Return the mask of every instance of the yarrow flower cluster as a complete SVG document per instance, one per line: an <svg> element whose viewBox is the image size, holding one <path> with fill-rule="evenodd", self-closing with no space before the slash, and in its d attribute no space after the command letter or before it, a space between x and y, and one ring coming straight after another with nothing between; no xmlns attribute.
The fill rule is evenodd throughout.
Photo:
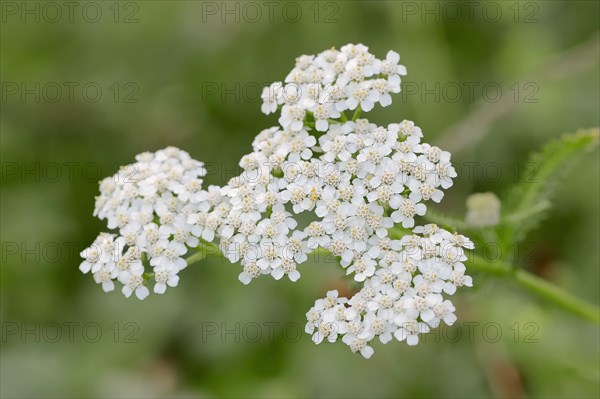
<svg viewBox="0 0 600 399"><path fill-rule="evenodd" d="M286 77L285 83L275 82L263 89L262 96L263 104L261 109L265 114L274 113L281 107L281 115L279 119L282 128L297 132L301 131L307 120L314 122L314 126L317 131L327 131L330 119L340 118L343 111L360 109L368 113L378 103L385 107L391 104L391 93L400 93L401 76L406 75L406 68L399 63L400 55L392 50L387 53L386 59L380 60L368 52L368 47L361 44L355 45L349 44L342 47L339 51L333 48L316 55L303 55L297 58L295 66Z"/></svg>
<svg viewBox="0 0 600 399"><path fill-rule="evenodd" d="M224 199L214 211L190 216L189 221L218 234L223 252L232 262L240 262L244 268L239 279L245 283L263 274L269 274L278 279L286 275L294 282L299 276L296 266L306 260L308 253L320 247L341 258L341 264L358 282L374 276L381 252L376 249L389 246L388 229L399 223L405 228L415 227L415 217L426 213L425 201L439 202L443 196L442 190L451 186L456 173L449 162L449 153L421 142L422 131L410 121L379 127L362 119L332 125L328 131L317 139L306 131L292 132L275 127L261 132L254 142L254 152L243 157L240 163L243 173L230 181L220 192ZM315 219L302 229L298 228L297 215L307 212Z"/></svg>
<svg viewBox="0 0 600 399"><path fill-rule="evenodd" d="M314 342L318 344L324 340L335 342L340 335L353 352L359 352L368 359L373 353L373 349L369 344L376 336L384 344L395 338L399 341L406 341L408 345L417 345L420 335L438 326L442 320L449 326L456 321L452 302L444 298L443 294L453 295L460 286L472 286L472 278L464 274L466 268L462 262L467 259L463 248L472 249L474 245L463 236L456 235L431 224L416 227L411 235L406 235L399 240L389 240L388 249L381 251L379 266L374 276L366 281L362 289L350 299L338 297L338 291L328 291L326 299L319 299L307 314L306 332L312 334Z"/></svg>
<svg viewBox="0 0 600 399"><path fill-rule="evenodd" d="M121 281L123 294L128 297L134 292L139 299L144 299L150 292L146 286L150 280L154 281L153 292L163 294L168 286L175 287L179 280L178 272L187 266L184 256L190 247L196 247L199 242L195 235L199 228L189 223L187 215L197 211L206 200L206 192L202 190L203 176L207 173L202 163L191 158L188 153L171 147L153 153L144 153L136 156L137 163L123 167L116 175L104 179L100 184L100 195L96 199L94 215L107 222L108 229L118 230L118 234L101 233L92 245L80 254L85 260L79 267L83 273L91 272L96 282L102 285L104 291L111 291L115 288L113 280ZM147 260L149 271L143 265L142 258Z"/></svg>
<svg viewBox="0 0 600 399"><path fill-rule="evenodd" d="M370 54L366 46L348 44L339 50L331 49L314 56L302 55L283 83L277 81L264 89L262 111L267 114L279 112L279 125L262 131L254 138L253 151L240 159L241 173L222 187L201 188L204 167L181 150L171 149L138 156L139 180L131 186L112 178L102 181L95 214L108 222L109 229L118 229L119 235L102 233L87 253L80 269L91 272L105 290L112 290L115 277L123 283L125 296L135 292L140 299L148 294L142 259L146 257L156 283L153 291L160 293L177 283L177 272L187 265L182 257L201 240L217 242L226 259L243 267L238 279L245 284L264 274L296 281L301 277L298 268L313 250L326 251L339 258L340 264L363 288L351 298L341 298L332 290L308 312L306 329L316 343L342 341L367 358L374 352L369 343L376 337L385 344L393 337L414 346L419 336L443 321L451 325L456 319L453 305L444 295L453 295L457 287L473 285L470 277L465 275L465 250L474 248L468 238L431 225L415 226L415 219L426 214L428 201L439 203L457 175L450 161L450 153L424 142L422 130L410 120L379 126L359 116L376 105L391 105L390 93L398 93L406 68L399 64L399 55L391 50L383 61ZM117 257L107 257L105 253L117 253Z"/></svg>

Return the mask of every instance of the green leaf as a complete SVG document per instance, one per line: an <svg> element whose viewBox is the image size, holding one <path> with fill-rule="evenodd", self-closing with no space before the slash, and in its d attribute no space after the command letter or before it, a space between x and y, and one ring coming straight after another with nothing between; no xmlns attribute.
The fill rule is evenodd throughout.
<svg viewBox="0 0 600 399"><path fill-rule="evenodd" d="M543 220L551 206L551 197L559 186L560 178L565 176L582 154L598 146L599 128L584 129L572 134L565 134L559 139L554 140L545 145L540 152L533 153L530 157L526 167L528 173L524 174L519 182L507 192L502 201L502 225L499 230L502 245L507 244L511 239L513 244L521 240Z"/></svg>

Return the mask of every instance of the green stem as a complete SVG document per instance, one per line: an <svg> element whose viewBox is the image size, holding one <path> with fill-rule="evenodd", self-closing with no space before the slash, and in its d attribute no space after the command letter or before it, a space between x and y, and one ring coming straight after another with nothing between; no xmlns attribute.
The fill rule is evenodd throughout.
<svg viewBox="0 0 600 399"><path fill-rule="evenodd" d="M211 255L217 255L221 254L220 248L214 244L205 242L202 242L195 248L199 251L186 258L186 261L189 266L195 263L203 260L207 257Z"/></svg>
<svg viewBox="0 0 600 399"><path fill-rule="evenodd" d="M500 277L512 278L518 285L541 298L550 302L575 315L593 322L600 325L600 309L596 306L582 299L575 296L561 288L525 270L516 268L504 262L490 262L475 254L468 263L468 267L474 270L494 275Z"/></svg>
<svg viewBox="0 0 600 399"><path fill-rule="evenodd" d="M197 252L185 259L188 265L189 266L206 258L207 254L202 251L198 251L200 252Z"/></svg>
<svg viewBox="0 0 600 399"><path fill-rule="evenodd" d="M577 297L563 289L529 272L502 261L497 261L491 262L478 255L471 254L467 263L469 269L488 274L498 277L511 279L524 289L537 296L560 307L564 310L570 313L600 325L600 310L597 306ZM390 229L391 232L399 230L397 229Z"/></svg>
<svg viewBox="0 0 600 399"><path fill-rule="evenodd" d="M558 306L564 310L572 314L600 325L600 308L582 299L575 296L563 289L527 271L517 268L510 264L502 261L495 262L491 262L478 255L471 255L467 263L469 269L488 274L498 277L511 279L524 289L537 296L545 300ZM197 247L198 251L186 259L188 265L191 265L204 259L208 256L221 254L220 248L216 245L211 243L201 242L199 246ZM322 248L318 248L313 252L321 256L325 256L329 254L328 250Z"/></svg>
<svg viewBox="0 0 600 399"><path fill-rule="evenodd" d="M359 118L362 112L360 105L355 109L355 110L351 120L354 122L355 121Z"/></svg>
<svg viewBox="0 0 600 399"><path fill-rule="evenodd" d="M600 309L594 305L582 299L577 297L547 281L521 269L519 269L515 275L515 279L518 284L545 299L553 302L564 309L583 318L590 320L600 325Z"/></svg>

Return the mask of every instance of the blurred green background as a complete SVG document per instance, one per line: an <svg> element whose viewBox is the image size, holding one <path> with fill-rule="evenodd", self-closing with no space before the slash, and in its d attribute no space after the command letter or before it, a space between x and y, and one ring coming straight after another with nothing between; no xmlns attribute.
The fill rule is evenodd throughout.
<svg viewBox="0 0 600 399"><path fill-rule="evenodd" d="M399 52L408 71L403 92L388 109L377 108L367 117L381 125L410 118L423 128L427 141L450 149L461 176L438 208L462 216L467 195L478 190L500 193L526 170L527 153L564 132L599 125L599 1L453 2L348 1L340 2L225 2L168 1L46 3L2 1L0 80L2 84L1 123L1 303L2 332L1 397L478 397L600 397L600 344L598 327L564 313L507 283L475 274L475 287L456 294L458 326L428 337L425 344L413 348L401 343L375 344L375 356L368 362L342 344L315 346L303 331L306 310L330 288L346 289L339 266L311 261L302 267L303 277L297 284L263 277L247 287L237 281L238 267L213 258L184 270L179 287L141 302L116 293L104 294L89 275L79 273L77 253L90 244L105 224L91 217L99 178L112 175L118 165L132 162L135 154L172 145L184 149L209 166L208 183L221 184L234 174L238 158L249 151L254 134L276 123L276 117L261 115L258 86L284 78L299 54L311 54L350 42L366 44L381 59L390 48ZM593 303L599 304L599 157L597 152L584 158L561 184L552 215L519 249L520 264Z"/></svg>

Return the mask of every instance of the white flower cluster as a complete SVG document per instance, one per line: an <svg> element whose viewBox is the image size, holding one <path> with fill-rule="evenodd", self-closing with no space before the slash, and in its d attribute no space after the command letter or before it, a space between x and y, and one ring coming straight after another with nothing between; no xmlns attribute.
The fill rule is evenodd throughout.
<svg viewBox="0 0 600 399"><path fill-rule="evenodd" d="M296 65L287 76L284 83L277 81L262 90L262 112L266 114L274 113L281 107L279 122L283 128L299 133L308 122L313 124L317 131L324 131L328 129L330 119L338 119L344 111L359 109L368 113L378 103L385 107L391 104L391 93L400 93L401 76L406 75L406 68L399 63L400 55L392 50L387 53L386 59L380 60L368 51L368 46L349 44L339 50L329 49L317 55L302 55L296 59Z"/></svg>
<svg viewBox="0 0 600 399"><path fill-rule="evenodd" d="M124 295L148 296L147 278L155 279L154 292L161 293L178 282L178 272L187 265L183 257L189 248L198 246L199 238L208 242L216 241L229 262L242 264L239 280L245 284L262 275L299 280L298 265L306 261L313 250L324 250L339 258L342 268L364 287L350 299L340 297L332 290L309 311L306 329L316 343L336 341L339 336L355 352L369 358L374 351L369 344L377 336L384 344L394 337L411 345L417 344L419 335L443 321L451 325L455 320L453 304L442 295L452 295L459 286L472 286L471 278L465 275L464 250L474 246L466 237L429 225L415 227L415 217L425 215L427 201L440 202L457 174L450 162L450 153L423 142L423 132L410 120L379 126L359 117L361 112L371 110L377 102L385 107L391 103L390 93L400 92L400 77L407 73L396 52L389 51L385 60L376 59L365 46L348 44L339 50L331 49L314 56L301 55L285 80L264 88L262 109L266 114L279 112L279 125L262 131L253 141L253 151L240 159L241 173L222 187L212 186L202 191L203 164L190 158L188 154L174 148L138 155L133 183L126 180L130 167L103 181L94 213L120 234L102 234L83 254L82 272L90 271L107 292L114 289L113 279L122 281ZM153 272L144 274L146 258Z"/></svg>
<svg viewBox="0 0 600 399"><path fill-rule="evenodd" d="M406 341L408 345L416 345L419 341L419 334L428 333L429 329L437 327L441 321L450 326L456 319L452 302L444 298L443 294L453 295L459 286L472 286L472 279L464 274L466 268L462 262L467 259L462 248L473 249L473 244L466 237L454 234L431 224L414 228L412 235L406 235L399 240L388 240L384 248L379 248L378 269L374 276L366 281L362 289L350 299L338 297L338 291L329 291L326 298L317 300L307 314L306 332L312 334L314 342L318 344L325 340L335 343L340 335L353 352L359 352L367 359L373 354L373 349L369 344L376 336L384 344L395 338L399 341Z"/></svg>
<svg viewBox="0 0 600 399"><path fill-rule="evenodd" d="M230 181L219 193L223 198L219 203L215 192L214 209L207 213L201 212L188 218L210 234L202 237L210 241L215 231L220 238L222 250L231 262L240 262L244 268L239 278L244 284L263 274L269 274L278 279L287 274L293 282L300 277L296 265L306 260L309 252L321 247L340 257L342 266L359 282L372 277L378 266L378 247L388 242L388 229L399 223L405 228L413 228L415 216L426 212L425 200L439 202L443 196L442 190L451 186L456 173L450 162L450 154L428 144L420 143L422 132L410 120L380 128L364 119L332 124L318 140L305 130L294 132L274 127L261 132L254 142L254 152L243 157L240 164L244 172ZM308 212L313 220L305 227L299 230L296 215Z"/></svg>
<svg viewBox="0 0 600 399"><path fill-rule="evenodd" d="M207 173L202 163L192 159L188 153L172 147L152 153L147 152L136 156L136 163L123 167L116 175L104 179L100 185L100 195L96 199L94 215L106 220L109 229L118 230L118 234L101 233L93 244L81 253L84 260L80 266L82 273L92 272L95 280L107 291L115 290L113 280L117 279L123 284L122 291L127 298L134 292L139 299L143 299L150 293L146 285L150 277L155 282L153 292L163 294L168 286L175 287L179 280L178 274L187 264L183 257L188 252L188 248L198 246L198 227L188 223L188 215L197 212L205 201L207 193L202 190L203 176ZM146 258L152 270L146 271L141 258Z"/></svg>

